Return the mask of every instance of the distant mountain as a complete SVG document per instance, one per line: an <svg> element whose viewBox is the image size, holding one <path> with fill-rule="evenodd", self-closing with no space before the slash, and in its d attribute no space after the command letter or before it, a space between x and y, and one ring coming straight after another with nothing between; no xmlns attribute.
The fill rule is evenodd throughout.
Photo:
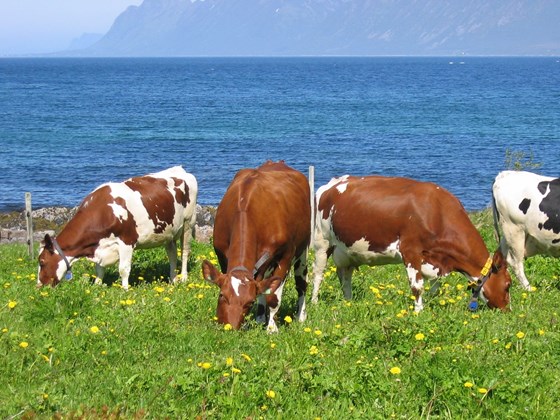
<svg viewBox="0 0 560 420"><path fill-rule="evenodd" d="M81 50L87 48L91 46L97 42L102 38L103 38L104 34L90 33L83 33L80 37L73 39L68 48L68 50Z"/></svg>
<svg viewBox="0 0 560 420"><path fill-rule="evenodd" d="M560 55L560 0L275 0L145 0L140 6L131 6L117 18L108 33L96 43L78 54L98 56L246 56L358 55Z"/></svg>

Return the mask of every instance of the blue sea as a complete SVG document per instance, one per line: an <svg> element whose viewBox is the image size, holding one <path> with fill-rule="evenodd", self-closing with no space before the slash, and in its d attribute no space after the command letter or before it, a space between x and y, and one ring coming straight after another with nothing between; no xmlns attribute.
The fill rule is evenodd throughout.
<svg viewBox="0 0 560 420"><path fill-rule="evenodd" d="M437 182L458 196L468 210L484 209L491 203L491 186L496 173L506 168L506 151L519 152L543 165L535 172L560 176L560 61L557 57L525 58L434 58L401 57L393 58L40 58L0 59L0 211L24 208L24 192L32 192L33 207L77 205L97 185L180 165L197 177L199 184L199 204L217 205L235 173L241 168L258 166L268 159L283 161L307 174L310 164L315 167L316 188L335 176L376 174L409 177Z"/></svg>

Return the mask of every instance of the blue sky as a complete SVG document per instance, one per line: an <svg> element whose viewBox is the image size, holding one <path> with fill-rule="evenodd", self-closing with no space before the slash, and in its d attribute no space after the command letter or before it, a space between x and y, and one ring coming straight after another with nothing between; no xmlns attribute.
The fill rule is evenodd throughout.
<svg viewBox="0 0 560 420"><path fill-rule="evenodd" d="M80 37L84 33L106 33L109 29L115 18L129 6L141 4L143 0L0 0L0 56L52 52L66 49L73 39Z"/></svg>

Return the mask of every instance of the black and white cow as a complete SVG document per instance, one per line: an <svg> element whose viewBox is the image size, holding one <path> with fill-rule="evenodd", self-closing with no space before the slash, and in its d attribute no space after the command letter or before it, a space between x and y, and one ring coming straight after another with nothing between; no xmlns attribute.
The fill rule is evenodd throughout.
<svg viewBox="0 0 560 420"><path fill-rule="evenodd" d="M521 171L503 171L497 175L493 185L493 196L494 218L496 230L499 236L501 231L500 248L524 289L532 290L524 271L524 259L539 254L560 257L560 179L538 175L533 173Z"/></svg>

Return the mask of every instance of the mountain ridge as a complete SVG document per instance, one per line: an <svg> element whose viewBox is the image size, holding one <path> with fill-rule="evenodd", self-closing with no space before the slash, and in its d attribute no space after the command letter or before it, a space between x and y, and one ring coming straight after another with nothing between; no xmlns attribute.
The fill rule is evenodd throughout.
<svg viewBox="0 0 560 420"><path fill-rule="evenodd" d="M110 29L97 43L73 54L88 56L254 56L355 55L560 55L560 3L555 0L497 0L491 1L473 0L466 3L450 0L366 0L360 1L340 0L145 0L138 6L131 6L118 16Z"/></svg>

